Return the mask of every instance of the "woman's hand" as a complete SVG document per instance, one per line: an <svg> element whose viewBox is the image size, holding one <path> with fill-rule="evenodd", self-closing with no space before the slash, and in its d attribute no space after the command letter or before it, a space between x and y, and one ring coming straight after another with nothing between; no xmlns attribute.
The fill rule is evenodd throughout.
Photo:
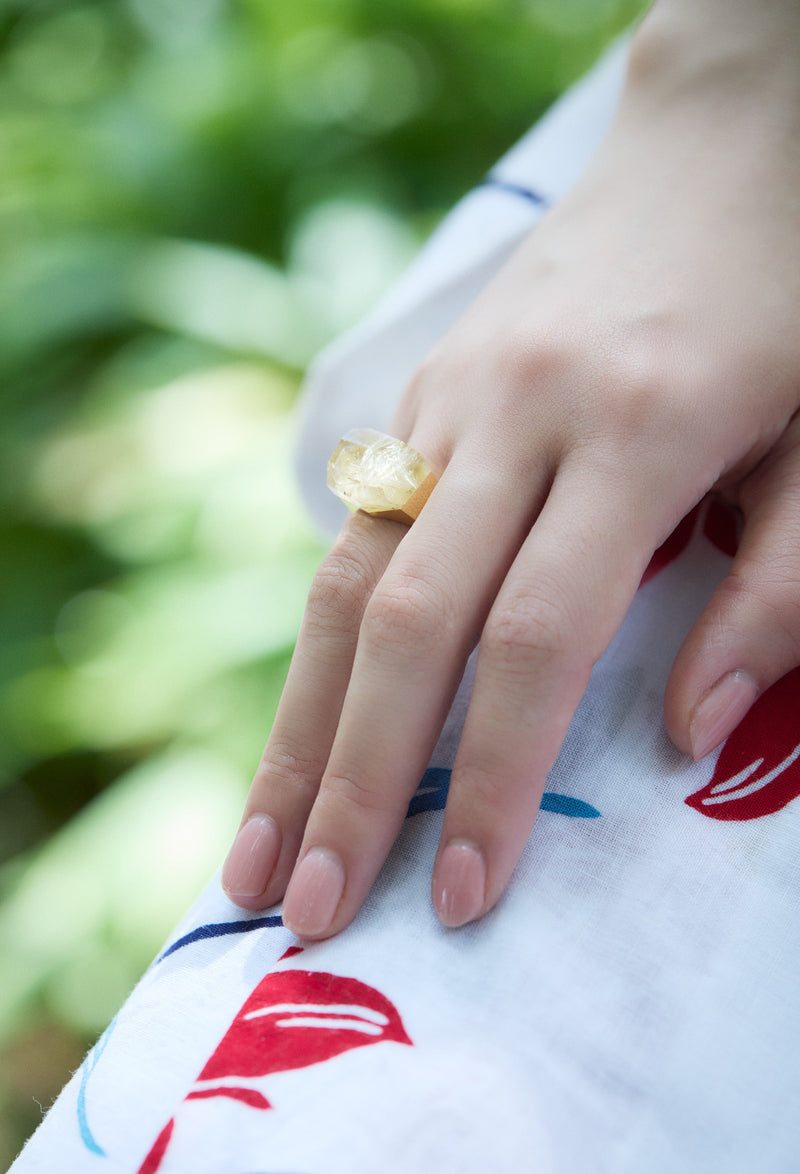
<svg viewBox="0 0 800 1174"><path fill-rule="evenodd" d="M616 125L582 182L537 229L420 370L399 405L393 431L423 453L441 480L413 528L357 515L348 521L315 580L279 711L223 878L227 892L241 906L260 909L284 897L284 921L299 935L317 939L341 931L356 914L394 840L441 728L471 650L481 640L473 696L453 772L433 881L433 901L444 924L454 926L478 917L497 901L532 829L548 773L595 662L617 631L654 550L701 497L714 487L739 505L746 519L743 540L728 575L691 631L672 669L665 705L667 728L679 748L702 758L731 731L760 692L800 661L800 99L796 50L800 16L792 0L721 5L715 37L704 49L684 35L687 15L718 6L664 1L638 33L630 75Z"/></svg>

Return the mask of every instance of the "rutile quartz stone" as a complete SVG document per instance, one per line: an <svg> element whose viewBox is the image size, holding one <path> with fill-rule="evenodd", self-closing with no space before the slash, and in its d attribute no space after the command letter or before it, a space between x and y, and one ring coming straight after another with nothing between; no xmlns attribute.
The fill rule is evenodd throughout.
<svg viewBox="0 0 800 1174"><path fill-rule="evenodd" d="M402 441L372 429L353 429L343 437L328 462L327 485L351 510L361 510L376 516L389 518L409 524L415 519L430 493L436 480L425 460L420 454Z"/></svg>

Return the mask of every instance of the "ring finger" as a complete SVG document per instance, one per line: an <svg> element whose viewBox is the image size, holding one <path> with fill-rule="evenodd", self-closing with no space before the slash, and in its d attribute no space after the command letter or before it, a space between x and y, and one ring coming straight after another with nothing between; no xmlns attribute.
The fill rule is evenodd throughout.
<svg viewBox="0 0 800 1174"><path fill-rule="evenodd" d="M453 772L433 881L433 900L442 921L452 927L479 917L495 903L506 885L536 820L547 773L553 764L595 662L614 635L635 592L648 559L659 540L660 519L655 511L644 510L642 499L599 483L586 473L561 470L541 514L507 576L482 635L472 699Z"/></svg>

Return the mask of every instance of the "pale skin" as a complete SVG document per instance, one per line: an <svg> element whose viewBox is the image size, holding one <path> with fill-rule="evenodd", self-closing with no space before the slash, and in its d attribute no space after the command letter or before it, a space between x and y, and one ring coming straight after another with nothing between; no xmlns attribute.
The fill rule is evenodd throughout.
<svg viewBox="0 0 800 1174"><path fill-rule="evenodd" d="M348 521L316 578L274 727L254 781L222 882L234 902L253 911L283 900L283 921L303 939L322 939L343 930L357 913L401 826L471 651L480 642L473 695L453 774L432 881L433 903L444 925L456 927L480 917L498 901L533 827L546 779L592 670L626 613L652 553L703 495L716 489L741 508L745 524L738 554L676 657L666 689L664 722L677 748L700 759L721 743L761 692L800 661L800 6L796 0L658 0L634 38L632 60L618 118L584 178L541 224L419 370L398 406L392 431L423 453L441 480L413 528L356 514Z"/></svg>

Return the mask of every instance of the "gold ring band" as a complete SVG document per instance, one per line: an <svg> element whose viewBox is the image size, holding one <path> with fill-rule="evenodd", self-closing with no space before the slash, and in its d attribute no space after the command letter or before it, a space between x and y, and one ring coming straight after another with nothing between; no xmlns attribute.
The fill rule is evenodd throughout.
<svg viewBox="0 0 800 1174"><path fill-rule="evenodd" d="M375 517L384 518L410 525L416 520L438 480L421 454L404 442L372 429L352 429L340 441L328 462L327 485L351 510L361 510Z"/></svg>

